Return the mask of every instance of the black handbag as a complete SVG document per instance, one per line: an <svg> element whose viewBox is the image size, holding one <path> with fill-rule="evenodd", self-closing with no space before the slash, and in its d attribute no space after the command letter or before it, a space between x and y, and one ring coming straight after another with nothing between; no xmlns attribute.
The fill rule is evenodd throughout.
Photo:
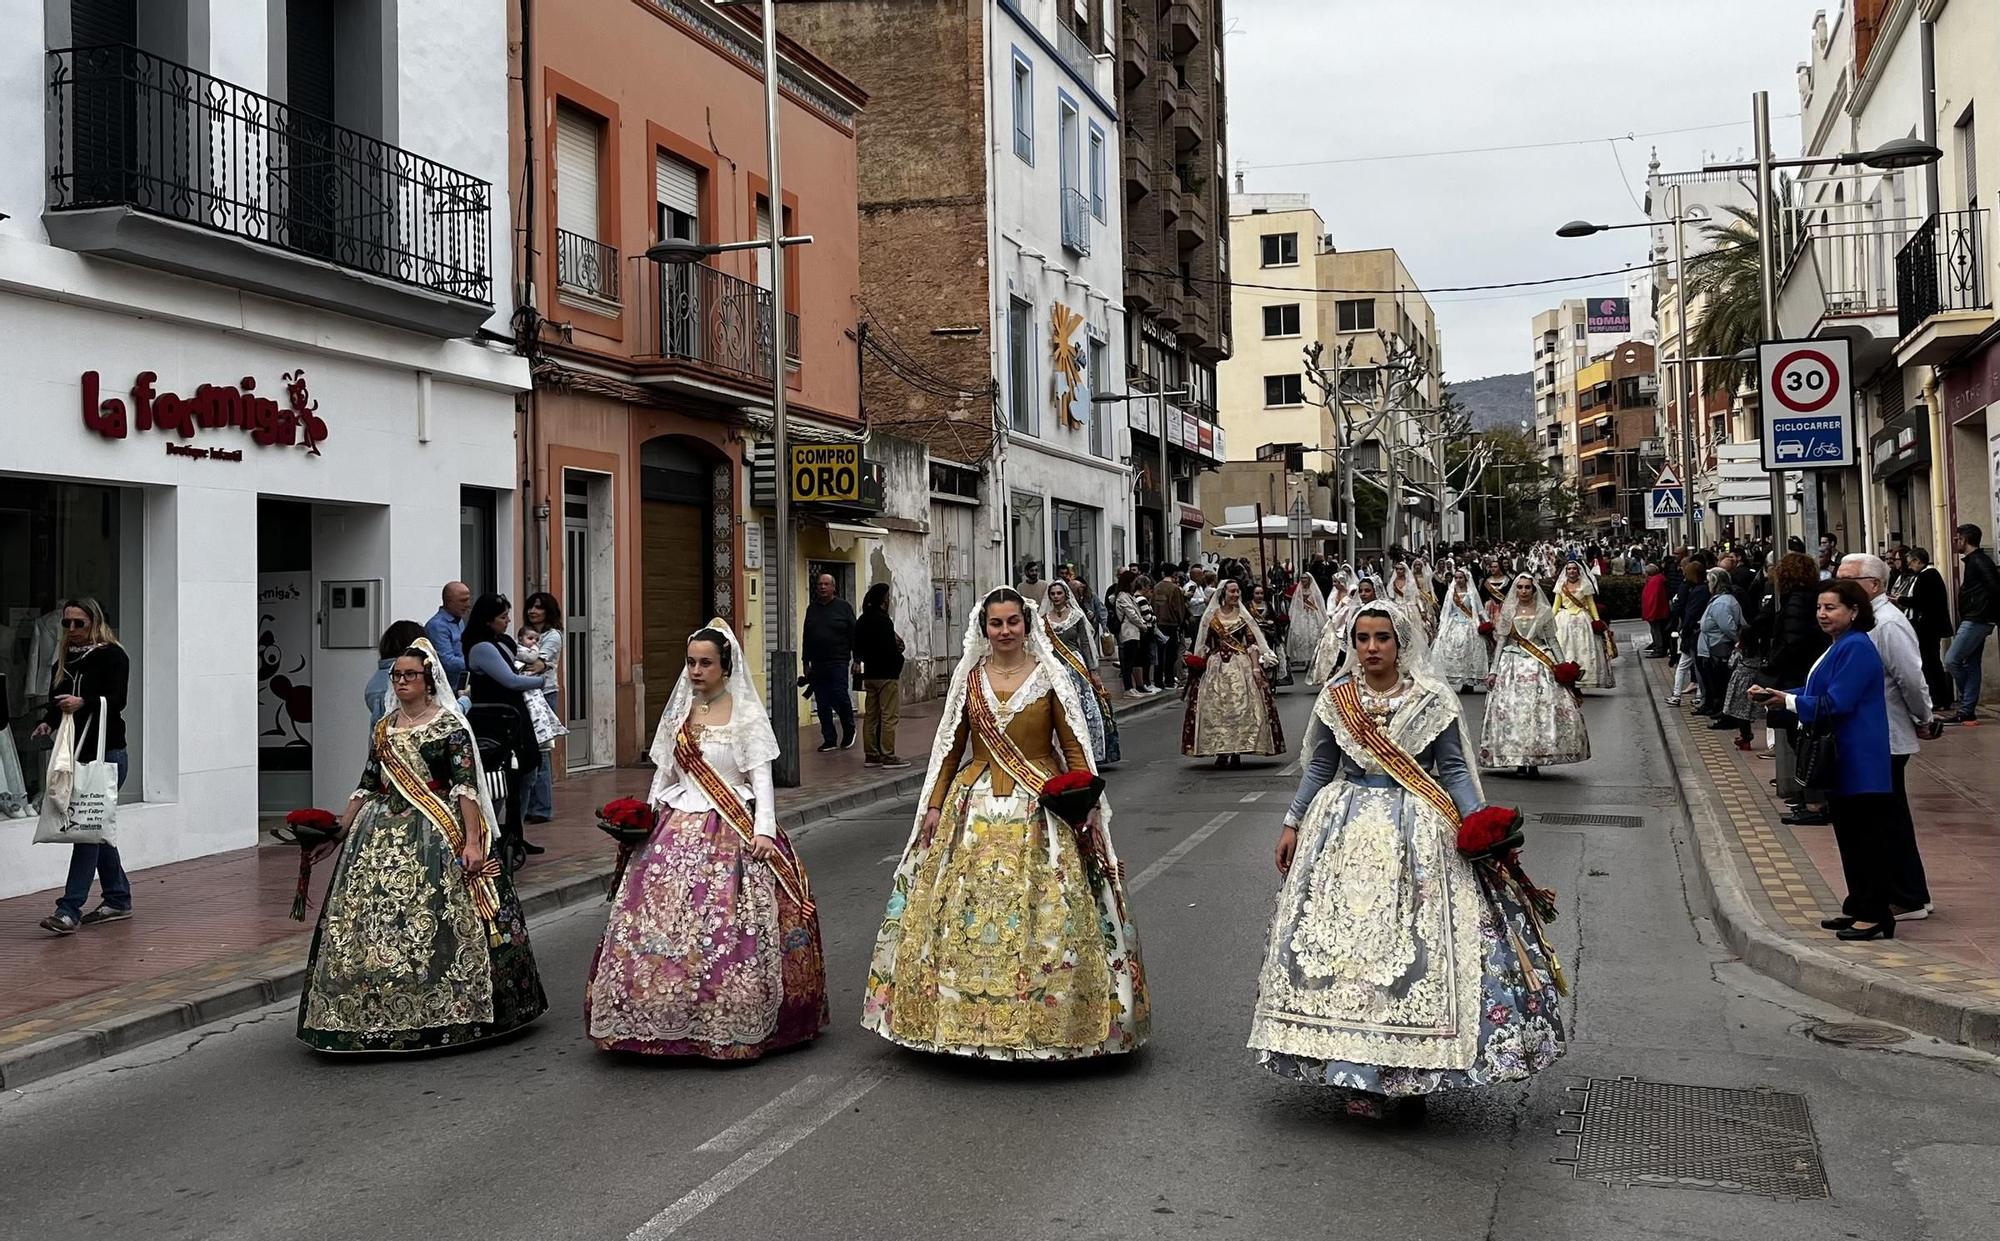
<svg viewBox="0 0 2000 1241"><path fill-rule="evenodd" d="M1837 742L1832 728L1824 723L1801 727L1793 738L1795 779L1800 786L1807 789L1824 790L1832 788L1839 759Z"/></svg>

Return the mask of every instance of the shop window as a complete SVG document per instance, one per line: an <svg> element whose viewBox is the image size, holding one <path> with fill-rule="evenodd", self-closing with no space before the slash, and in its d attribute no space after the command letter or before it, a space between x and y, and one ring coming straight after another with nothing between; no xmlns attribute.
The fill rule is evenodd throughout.
<svg viewBox="0 0 2000 1241"><path fill-rule="evenodd" d="M1046 567L1046 551L1044 533L1044 497L1037 493L1013 492L1010 498L1010 520L1013 554L1013 581L1022 581L1025 576L1025 571L1030 564Z"/></svg>
<svg viewBox="0 0 2000 1241"><path fill-rule="evenodd" d="M49 752L47 743L30 736L45 714L55 661L62 643L61 608L66 598L96 599L132 664L125 713L131 766L120 796L124 802L140 799L139 711L143 657L135 561L127 540L126 522L136 521L140 507L136 493L106 487L8 477L0 497L0 689L7 726L0 730L0 819L23 817L39 799Z"/></svg>

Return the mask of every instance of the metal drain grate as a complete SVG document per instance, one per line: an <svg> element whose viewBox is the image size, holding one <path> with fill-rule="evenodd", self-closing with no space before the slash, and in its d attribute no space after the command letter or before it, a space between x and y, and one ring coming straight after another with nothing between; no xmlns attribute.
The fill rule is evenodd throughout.
<svg viewBox="0 0 2000 1241"><path fill-rule="evenodd" d="M1605 826L1621 828L1637 828L1643 826L1644 820L1636 816L1570 813L1537 813L1536 818L1542 823L1558 825L1587 826Z"/></svg>
<svg viewBox="0 0 2000 1241"><path fill-rule="evenodd" d="M1584 1096L1582 1108L1562 1113L1577 1120L1579 1128L1557 1134L1578 1139L1576 1158L1556 1161L1571 1164L1574 1177L1621 1184L1687 1188L1795 1199L1830 1196L1805 1096L1768 1090L1716 1088L1620 1079L1592 1079L1571 1091Z"/></svg>

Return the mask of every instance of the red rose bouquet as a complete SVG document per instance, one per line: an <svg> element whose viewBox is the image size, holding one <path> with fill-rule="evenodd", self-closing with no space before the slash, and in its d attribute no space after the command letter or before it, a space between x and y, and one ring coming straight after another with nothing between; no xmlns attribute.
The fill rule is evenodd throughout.
<svg viewBox="0 0 2000 1241"><path fill-rule="evenodd" d="M303 921L309 904L310 877L313 865L336 847L340 831L337 818L329 811L318 808L304 808L291 811L286 816L284 825L274 829L273 836L283 842L297 846L299 853L299 872L290 914L292 920Z"/></svg>
<svg viewBox="0 0 2000 1241"><path fill-rule="evenodd" d="M1042 809L1057 816L1074 829L1080 829L1097 806L1105 785L1105 779L1086 770L1060 772L1046 781L1039 796Z"/></svg>
<svg viewBox="0 0 2000 1241"><path fill-rule="evenodd" d="M1481 636L1488 637L1492 636L1495 631L1495 624L1491 621L1481 621L1478 626L1478 631Z"/></svg>
<svg viewBox="0 0 2000 1241"><path fill-rule="evenodd" d="M1205 668L1207 660L1204 656L1188 652L1184 657L1184 664L1191 675L1198 676Z"/></svg>
<svg viewBox="0 0 2000 1241"><path fill-rule="evenodd" d="M1573 661L1565 661L1555 665L1553 669L1553 675L1558 684L1567 687L1575 687L1582 678L1582 670L1579 664Z"/></svg>
<svg viewBox="0 0 2000 1241"><path fill-rule="evenodd" d="M597 827L616 840L618 848L615 867L606 889L606 900L613 899L625 873L631 854L651 836L655 823L652 809L646 802L631 798L618 798L600 806L596 813Z"/></svg>
<svg viewBox="0 0 2000 1241"><path fill-rule="evenodd" d="M1606 631L1607 627L1606 623L1601 620L1592 620L1591 627L1594 634L1602 634Z"/></svg>
<svg viewBox="0 0 2000 1241"><path fill-rule="evenodd" d="M1457 850L1470 860L1499 855L1518 847L1523 840L1522 817L1517 809L1498 806L1488 806L1463 817L1457 836Z"/></svg>

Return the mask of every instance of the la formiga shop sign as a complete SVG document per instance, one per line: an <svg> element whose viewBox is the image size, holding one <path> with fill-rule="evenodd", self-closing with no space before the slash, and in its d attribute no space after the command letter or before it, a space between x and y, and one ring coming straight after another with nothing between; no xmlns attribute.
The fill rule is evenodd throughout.
<svg viewBox="0 0 2000 1241"><path fill-rule="evenodd" d="M240 463L244 449L218 445L198 446L186 443L200 431L231 430L241 432L258 448L301 448L312 457L321 455L319 446L329 432L308 389L304 370L283 373L284 402L260 394L254 377L244 376L234 384L203 383L189 395L157 390L157 373L141 371L124 395L106 395L99 372L87 371L81 376L81 411L85 428L106 439L124 440L130 431L162 433L173 437L164 443L168 456Z"/></svg>

